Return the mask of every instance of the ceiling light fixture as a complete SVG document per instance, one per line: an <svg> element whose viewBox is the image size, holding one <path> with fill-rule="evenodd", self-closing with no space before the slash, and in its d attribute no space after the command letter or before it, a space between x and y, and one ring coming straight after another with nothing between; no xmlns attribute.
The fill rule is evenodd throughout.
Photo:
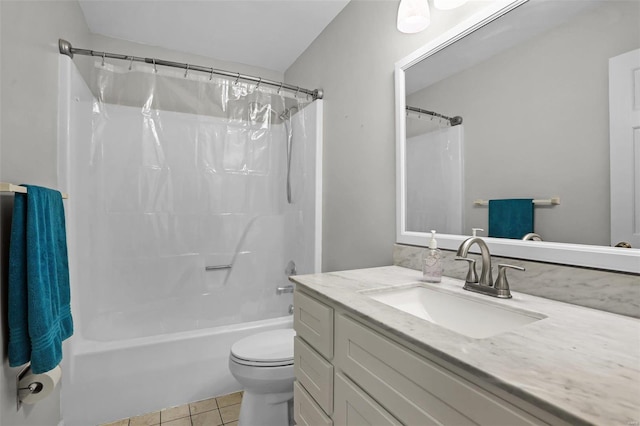
<svg viewBox="0 0 640 426"><path fill-rule="evenodd" d="M428 4L428 0L400 0L399 10L398 8L397 26L398 30L404 33L417 33L427 28L430 23L430 13Z"/></svg>
<svg viewBox="0 0 640 426"><path fill-rule="evenodd" d="M441 10L448 10L456 8L463 5L468 1L466 0L434 0L434 7Z"/></svg>

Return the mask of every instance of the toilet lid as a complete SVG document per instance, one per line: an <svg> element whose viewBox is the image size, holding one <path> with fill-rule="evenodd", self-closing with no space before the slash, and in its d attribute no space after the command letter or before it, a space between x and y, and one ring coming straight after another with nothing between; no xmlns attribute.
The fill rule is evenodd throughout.
<svg viewBox="0 0 640 426"><path fill-rule="evenodd" d="M293 359L293 351L295 331L292 329L279 329L255 334L242 339L233 344L231 348L231 353L235 358L248 361L257 362L274 363L287 361L291 362Z"/></svg>

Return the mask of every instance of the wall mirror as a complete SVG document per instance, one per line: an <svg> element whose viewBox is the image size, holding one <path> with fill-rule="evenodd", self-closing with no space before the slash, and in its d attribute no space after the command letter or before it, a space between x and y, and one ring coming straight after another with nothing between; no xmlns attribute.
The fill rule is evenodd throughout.
<svg viewBox="0 0 640 426"><path fill-rule="evenodd" d="M486 230L478 235L487 236L489 219L488 200L526 198L534 199L534 230L543 241L511 238L486 238L493 255L640 273L640 154L629 148L629 155L621 155L610 146L610 129L621 124L610 122L620 116L640 117L640 73L624 62L622 74L610 65L625 55L640 60L640 3L626 1L498 0L396 64L397 182L397 243L427 246L431 229L438 229L440 247L453 250L478 227ZM634 93L636 110L618 113L614 101L632 109ZM612 225L621 221L630 222L622 236ZM611 247L618 241L631 241L634 248ZM618 102L614 90L629 94L629 99ZM621 168L628 188L618 189ZM633 135L640 123L632 123L627 135ZM614 88L621 80L628 80L628 87ZM624 143L632 148L633 139ZM634 74L638 85L634 90Z"/></svg>

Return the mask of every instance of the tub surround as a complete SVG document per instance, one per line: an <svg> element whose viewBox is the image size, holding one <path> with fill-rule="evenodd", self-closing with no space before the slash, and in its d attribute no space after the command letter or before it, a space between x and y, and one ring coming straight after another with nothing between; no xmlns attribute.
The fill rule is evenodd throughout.
<svg viewBox="0 0 640 426"><path fill-rule="evenodd" d="M243 133L232 141L234 153L220 157L226 143L220 125L241 129L245 123L232 123L191 108L186 112L156 109L150 122L129 104L142 105L148 98L118 98L121 104L100 103L99 113L92 109L95 98L72 60L59 54L59 129L65 129L59 140L59 187L73 195L67 214L71 265L73 313L79 329L63 359L63 418L66 426L97 424L114 417L124 418L242 388L228 369L229 351L234 342L253 333L292 326L288 311L292 296L277 295L274 288L287 282L285 267L292 260L300 272L319 270L319 198L322 193L319 183L322 101L305 106L303 113L293 115L287 127L298 137L291 170L294 204L287 204L284 181L287 172L285 150L286 129L283 123L274 124L258 143ZM102 76L113 76L128 65L109 63L109 67L95 69ZM184 76L164 70L158 78L165 82L184 82ZM119 82L104 87L106 99L123 92ZM151 66L139 64L141 82L152 88L144 72ZM94 140L101 155L93 156L84 140ZM134 74L124 73L122 84L136 84ZM275 98L273 108L284 111L284 99ZM208 266L231 265L233 269L207 270ZM215 82L197 81L210 88L221 86ZM249 141L256 149L252 153L243 148ZM248 166L250 174L233 173ZM96 213L95 205L106 207Z"/></svg>
<svg viewBox="0 0 640 426"><path fill-rule="evenodd" d="M640 397L638 393L640 349L640 320L519 293L516 289L511 300L500 300L464 291L460 280L444 277L441 284L425 284L470 297L539 313L547 318L489 338L475 340L377 302L359 293L363 290L384 289L416 283L422 277L419 271L397 266L384 267L292 277L299 289L344 308L350 314L368 321L400 340L436 356L477 378L491 387L515 396L571 423L616 424L632 424L640 420ZM516 283L519 279L513 274L512 282Z"/></svg>
<svg viewBox="0 0 640 426"><path fill-rule="evenodd" d="M495 270L500 262L525 267L527 271L507 271L511 290L568 303L628 316L640 318L640 276L636 274L621 273L571 266L543 263L517 259L492 256L492 264ZM394 244L393 263L399 266L419 270L423 251L428 249L420 247ZM444 275L464 280L467 273L468 266L466 262L459 262L454 260L456 253L452 251L442 250ZM480 271L480 259L475 267Z"/></svg>

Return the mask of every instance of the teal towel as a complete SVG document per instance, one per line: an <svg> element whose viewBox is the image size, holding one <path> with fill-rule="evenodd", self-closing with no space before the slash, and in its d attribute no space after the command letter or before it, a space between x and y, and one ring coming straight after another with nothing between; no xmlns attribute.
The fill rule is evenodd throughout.
<svg viewBox="0 0 640 426"><path fill-rule="evenodd" d="M70 307L70 292L64 209L60 192L32 185L24 185L28 190L26 194L19 193L15 194L9 254L8 291L8 315L9 337L8 351L9 365L15 367L30 361L33 373L39 374L50 370L59 364L62 359L62 341L73 335L73 324Z"/></svg>
<svg viewBox="0 0 640 426"><path fill-rule="evenodd" d="M489 228L488 237L520 239L529 233L534 232L534 208L533 199L504 199L500 200L489 200Z"/></svg>

